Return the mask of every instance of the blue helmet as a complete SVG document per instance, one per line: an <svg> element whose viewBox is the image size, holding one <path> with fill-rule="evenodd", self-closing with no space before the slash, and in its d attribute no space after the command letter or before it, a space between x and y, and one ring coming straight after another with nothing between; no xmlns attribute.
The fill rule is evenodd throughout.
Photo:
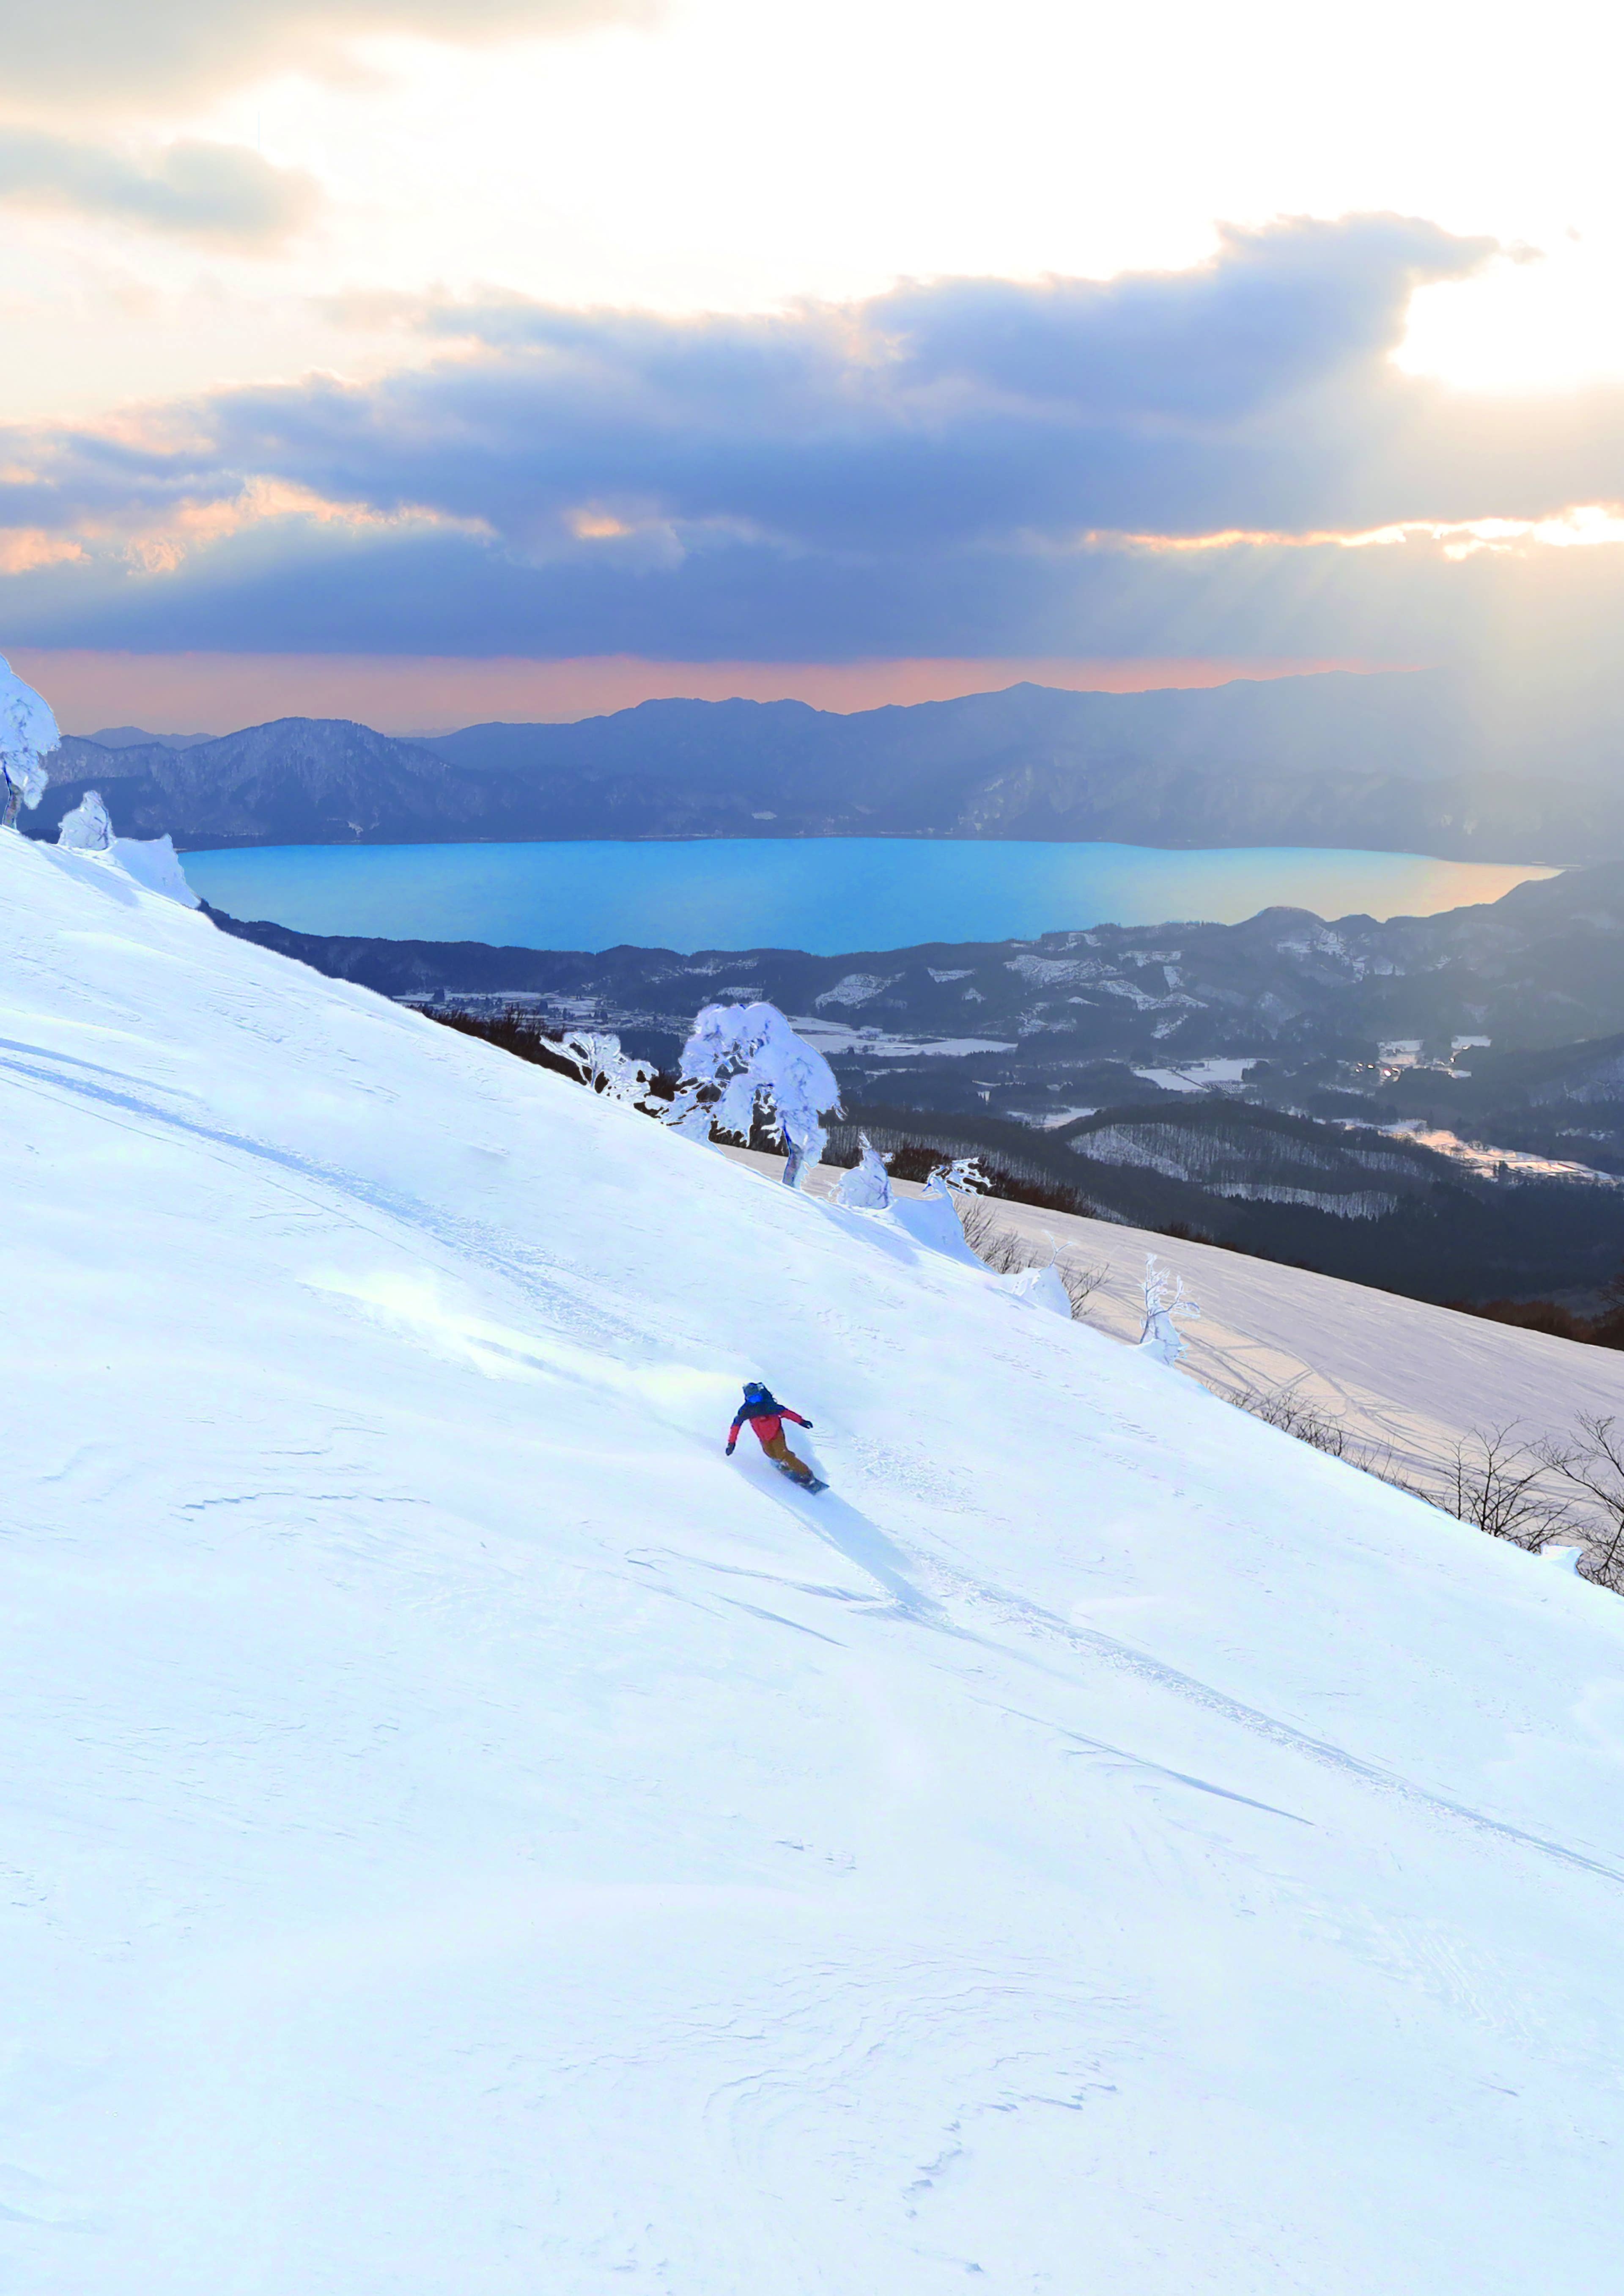
<svg viewBox="0 0 1624 2296"><path fill-rule="evenodd" d="M770 1391L760 1382L744 1382L743 1392L747 1401L767 1397Z"/></svg>

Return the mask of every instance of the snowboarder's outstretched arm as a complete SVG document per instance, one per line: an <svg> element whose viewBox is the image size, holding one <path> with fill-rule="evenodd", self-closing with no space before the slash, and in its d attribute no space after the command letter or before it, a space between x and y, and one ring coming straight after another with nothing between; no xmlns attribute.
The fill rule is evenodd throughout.
<svg viewBox="0 0 1624 2296"><path fill-rule="evenodd" d="M780 1415L784 1418L801 1427L810 1429L813 1423L794 1411L783 1406L780 1406Z"/></svg>
<svg viewBox="0 0 1624 2296"><path fill-rule="evenodd" d="M741 1408L735 1414L731 1426L726 1447L726 1456L733 1456L740 1430L749 1415L748 1406Z"/></svg>

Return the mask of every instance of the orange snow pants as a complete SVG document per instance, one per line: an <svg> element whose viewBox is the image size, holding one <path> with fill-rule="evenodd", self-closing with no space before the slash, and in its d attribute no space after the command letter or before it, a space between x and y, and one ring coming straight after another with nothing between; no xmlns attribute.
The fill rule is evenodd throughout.
<svg viewBox="0 0 1624 2296"><path fill-rule="evenodd" d="M810 1477L812 1472L806 1463L791 1451L782 1431L778 1435L762 1445L766 1456L778 1464L788 1467L799 1474Z"/></svg>

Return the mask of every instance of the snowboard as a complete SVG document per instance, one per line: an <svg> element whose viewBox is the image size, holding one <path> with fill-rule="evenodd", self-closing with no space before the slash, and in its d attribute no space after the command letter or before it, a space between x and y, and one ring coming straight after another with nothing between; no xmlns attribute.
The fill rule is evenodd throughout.
<svg viewBox="0 0 1624 2296"><path fill-rule="evenodd" d="M778 1471L800 1488L812 1494L824 1493L829 1487L827 1483L814 1477L806 1479L797 1474L793 1469L778 1462L773 1462Z"/></svg>

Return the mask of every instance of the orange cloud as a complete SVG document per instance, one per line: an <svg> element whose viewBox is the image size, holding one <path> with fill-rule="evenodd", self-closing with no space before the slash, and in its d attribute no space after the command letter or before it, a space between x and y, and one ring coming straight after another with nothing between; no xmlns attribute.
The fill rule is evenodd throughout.
<svg viewBox="0 0 1624 2296"><path fill-rule="evenodd" d="M23 528L0 528L0 573L16 576L52 565L80 560L85 554L79 544L73 540L39 529Z"/></svg>
<svg viewBox="0 0 1624 2296"><path fill-rule="evenodd" d="M1547 547L1612 545L1624 541L1624 505L1593 504L1570 507L1558 514L1534 519L1489 517L1460 521L1410 521L1363 530L1312 529L1301 531L1230 529L1193 536L1091 530L1077 538L1085 547L1130 547L1159 554L1202 553L1243 547L1304 548L1334 546L1348 549L1395 546L1414 541L1438 545L1446 558L1458 559L1485 549L1501 551L1528 543Z"/></svg>

